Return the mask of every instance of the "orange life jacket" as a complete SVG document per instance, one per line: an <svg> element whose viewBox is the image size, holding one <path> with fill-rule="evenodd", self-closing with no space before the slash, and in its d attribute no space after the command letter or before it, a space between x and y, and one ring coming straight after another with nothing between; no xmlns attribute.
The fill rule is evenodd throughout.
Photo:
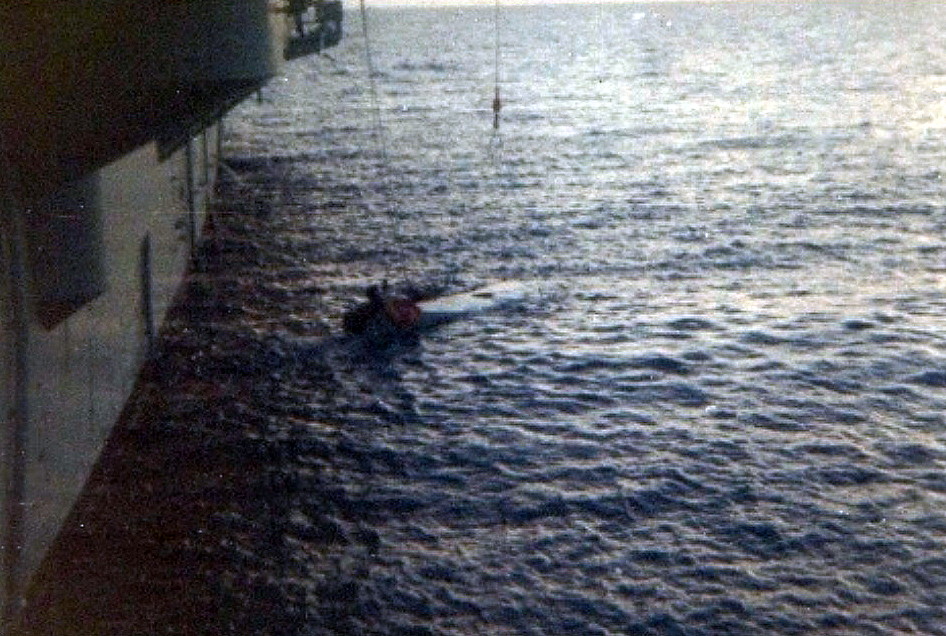
<svg viewBox="0 0 946 636"><path fill-rule="evenodd" d="M408 329L416 326L420 318L421 310L414 301L402 298L392 298L385 301L385 310L389 318L394 325L401 329Z"/></svg>

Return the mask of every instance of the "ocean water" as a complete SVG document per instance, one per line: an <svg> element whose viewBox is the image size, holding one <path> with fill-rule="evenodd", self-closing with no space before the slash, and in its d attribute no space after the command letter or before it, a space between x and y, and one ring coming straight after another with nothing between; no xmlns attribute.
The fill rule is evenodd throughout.
<svg viewBox="0 0 946 636"><path fill-rule="evenodd" d="M303 634L946 634L946 217L943 172L946 162L946 9L936 2L739 3L505 7L500 16L501 126L492 130L496 26L492 9L391 9L368 13L377 91L373 99L356 15L344 44L324 57L302 60L228 120L227 154L235 174L220 209L256 212L233 231L255 246L257 257L245 272L255 296L235 320L273 361L276 394L246 399L266 411L284 446L279 472L289 485L283 507L288 563L279 570ZM500 281L518 281L525 291L521 302L428 332L416 341L377 350L338 336L338 319L369 282L408 280L446 294Z"/></svg>
<svg viewBox="0 0 946 636"><path fill-rule="evenodd" d="M228 174L221 188L215 234L206 247L209 277L194 288L209 302L178 324L168 348L184 383L159 420L162 431L201 430L253 451L252 498L232 495L236 486L206 486L204 526L174 535L194 577L212 580L201 602L221 612L220 633L339 634L706 634L946 634L946 119L946 6L919 1L649 4L503 8L500 18L501 126L492 129L496 25L492 8L372 10L369 33L378 92L373 100L357 15L350 15L344 43L324 56L301 60L227 118ZM388 346L375 347L340 334L339 319L370 283L384 278L450 294L505 280L523 286L520 301ZM150 618L155 634L175 620Z"/></svg>

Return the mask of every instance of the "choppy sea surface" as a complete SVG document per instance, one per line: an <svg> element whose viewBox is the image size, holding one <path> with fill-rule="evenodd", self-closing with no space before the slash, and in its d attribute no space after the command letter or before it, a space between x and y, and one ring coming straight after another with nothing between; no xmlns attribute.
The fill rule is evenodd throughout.
<svg viewBox="0 0 946 636"><path fill-rule="evenodd" d="M169 429L188 440L198 425L218 442L175 466L205 463L201 534L179 531L173 539L208 584L203 603L222 612L221 634L946 634L946 60L946 5L920 2L721 3L505 7L500 16L501 125L492 129L496 31L492 9L380 9L368 13L378 99L372 98L357 15L349 15L346 40L325 56L301 60L227 118L227 162L205 279L194 284L189 314L177 322L164 362L182 380L146 444L159 445ZM406 280L447 295L506 280L523 286L520 301L385 347L341 336L339 320L369 282ZM210 485L213 448L252 449L254 473L232 469L230 486ZM232 495L244 481L254 496Z"/></svg>
<svg viewBox="0 0 946 636"><path fill-rule="evenodd" d="M946 634L946 218L943 171L946 166L946 10L939 2L606 5L504 9L500 16L501 125L492 130L496 30L492 9L388 10L368 14L378 100L373 101L355 15L344 45L325 57L302 60L228 121L227 155L242 184L223 196L222 209L256 206L257 247L270 266L252 286L264 292L241 309L243 320L279 363L278 395L265 402L289 438L284 467L299 484L287 503L292 564L285 572L306 612L302 633L406 634ZM529 291L519 304L439 328L411 342L377 352L336 336L338 317L372 280L410 280L448 294L499 281L518 281ZM326 549L325 527L339 539Z"/></svg>

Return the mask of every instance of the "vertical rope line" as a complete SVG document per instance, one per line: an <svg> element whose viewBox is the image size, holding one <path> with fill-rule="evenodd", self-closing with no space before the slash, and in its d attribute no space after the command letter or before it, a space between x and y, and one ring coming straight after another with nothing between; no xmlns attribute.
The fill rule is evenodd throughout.
<svg viewBox="0 0 946 636"><path fill-rule="evenodd" d="M361 16L365 58L367 69L375 130L375 134L378 141L382 160L387 162L387 150L383 132L383 126L378 88L369 32L368 17L365 0L360 0L360 10Z"/></svg>
<svg viewBox="0 0 946 636"><path fill-rule="evenodd" d="M495 14L494 18L495 26L495 78L495 83L498 88L500 81L500 50L501 46L500 23L500 0L496 0L495 5Z"/></svg>
<svg viewBox="0 0 946 636"><path fill-rule="evenodd" d="M360 9L364 46L365 62L366 62L373 119L373 131L380 155L382 178L381 176L382 188L386 198L390 200L390 189L388 181L387 169L389 162L385 132L381 109L380 100L370 36L368 17L365 0L360 0ZM392 212L395 207L392 202Z"/></svg>
<svg viewBox="0 0 946 636"><path fill-rule="evenodd" d="M499 129L499 117L502 104L501 97L501 77L500 73L501 63L501 21L500 0L495 0L494 28L495 35L494 58L494 81L495 93L492 107L494 115L493 125L494 129Z"/></svg>
<svg viewBox="0 0 946 636"><path fill-rule="evenodd" d="M397 221L400 216L400 211L396 201L392 194L393 190L390 183L390 162L387 148L386 135L382 113L371 41L367 8L365 0L359 1L364 47L365 61L367 68L369 86L373 115L373 125L375 138L379 151L381 164L379 168L381 192L386 204L386 213L391 222L391 234L396 244L400 243L402 239L400 225ZM396 268L399 275L404 275L406 264L403 258L396 258Z"/></svg>

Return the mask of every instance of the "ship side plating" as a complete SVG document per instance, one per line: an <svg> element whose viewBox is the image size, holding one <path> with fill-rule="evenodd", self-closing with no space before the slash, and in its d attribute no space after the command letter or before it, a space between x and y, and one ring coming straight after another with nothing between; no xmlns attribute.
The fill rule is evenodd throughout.
<svg viewBox="0 0 946 636"><path fill-rule="evenodd" d="M69 2L29 0L0 7L0 220L0 615L4 626L14 619L29 581L77 497L154 344L155 335L197 247L220 159L221 119L228 110L266 83L286 60L330 47L341 38L341 3L315 0L178 0L145 4L131 0L84 0Z"/></svg>

